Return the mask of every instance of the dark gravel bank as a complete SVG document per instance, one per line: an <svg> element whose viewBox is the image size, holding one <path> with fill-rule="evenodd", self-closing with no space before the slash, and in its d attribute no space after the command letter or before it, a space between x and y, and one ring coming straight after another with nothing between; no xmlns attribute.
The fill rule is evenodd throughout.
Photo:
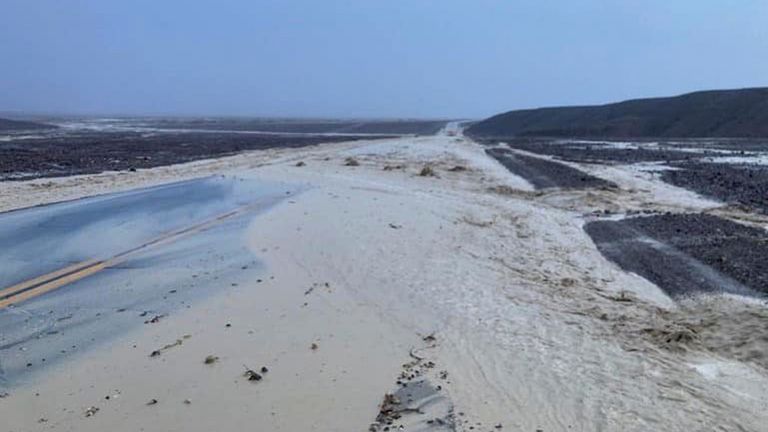
<svg viewBox="0 0 768 432"><path fill-rule="evenodd" d="M584 227L602 253L625 270L639 274L654 283L672 296L680 296L701 292L727 292L749 295L768 296L768 234L763 230L746 226L714 216L699 214L666 214L653 216L632 218L619 221L597 221L589 223Z"/></svg>
<svg viewBox="0 0 768 432"><path fill-rule="evenodd" d="M326 142L340 141L340 137L308 136L284 136L230 133L155 133L78 131L43 135L39 138L13 140L0 143L0 180L13 180L95 173L111 170L119 171L160 166L234 154L248 150L260 150L279 147L300 147ZM342 140L362 139L366 137L346 136Z"/></svg>
<svg viewBox="0 0 768 432"><path fill-rule="evenodd" d="M26 121L14 120L0 118L0 131L22 131L35 130L50 129L54 129L57 127L52 125L42 123Z"/></svg>
<svg viewBox="0 0 768 432"><path fill-rule="evenodd" d="M486 149L487 154L497 160L511 172L522 177L531 183L536 189L553 188L563 188L578 189L608 187L617 187L613 183L593 176L563 164L533 157L516 154L508 149Z"/></svg>
<svg viewBox="0 0 768 432"><path fill-rule="evenodd" d="M483 144L495 144L500 141L507 143L510 147L538 154L553 156L563 160L575 162L604 164L615 163L662 162L668 163L673 161L690 160L708 155L712 153L705 150L698 152L683 151L667 148L617 148L609 144L596 142L575 142L564 140L529 138L513 138L502 140L483 140Z"/></svg>
<svg viewBox="0 0 768 432"><path fill-rule="evenodd" d="M768 213L768 167L764 166L743 164L738 165L719 163L690 162L684 163L672 164L680 170L664 171L661 178L665 181L674 185L692 190L704 195L726 202L742 205L764 213Z"/></svg>
<svg viewBox="0 0 768 432"><path fill-rule="evenodd" d="M434 135L447 124L448 120L322 120L223 118L127 118L114 121L117 126L163 129L180 129L218 131L245 131L291 133L334 133L357 134Z"/></svg>

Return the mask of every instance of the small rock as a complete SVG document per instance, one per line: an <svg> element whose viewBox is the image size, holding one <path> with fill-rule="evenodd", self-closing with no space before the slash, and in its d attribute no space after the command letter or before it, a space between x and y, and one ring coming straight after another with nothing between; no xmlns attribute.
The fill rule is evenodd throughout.
<svg viewBox="0 0 768 432"><path fill-rule="evenodd" d="M422 169L419 174L419 176L426 177L435 177L436 175L435 171L428 165L425 165Z"/></svg>
<svg viewBox="0 0 768 432"><path fill-rule="evenodd" d="M244 375L249 381L259 381L263 378L260 374L253 370L246 368Z"/></svg>

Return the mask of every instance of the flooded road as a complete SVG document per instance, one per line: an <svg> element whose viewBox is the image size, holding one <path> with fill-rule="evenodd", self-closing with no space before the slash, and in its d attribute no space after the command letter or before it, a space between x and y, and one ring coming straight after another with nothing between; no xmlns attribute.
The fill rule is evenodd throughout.
<svg viewBox="0 0 768 432"><path fill-rule="evenodd" d="M156 322L175 308L184 307L198 298L236 284L248 273L260 271L258 263L243 239L244 230L253 215L298 192L295 187L263 183L250 179L220 176L175 183L156 187L21 210L0 215L0 335L0 384L9 384L74 352L108 339L112 335L131 327Z"/></svg>

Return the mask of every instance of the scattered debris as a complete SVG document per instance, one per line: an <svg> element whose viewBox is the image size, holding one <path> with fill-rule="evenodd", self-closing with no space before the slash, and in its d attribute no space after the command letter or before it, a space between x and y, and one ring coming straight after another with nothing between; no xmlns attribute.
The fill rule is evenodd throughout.
<svg viewBox="0 0 768 432"><path fill-rule="evenodd" d="M609 298L617 302L631 302L635 301L635 299L631 292L625 291L621 291L618 296L608 297Z"/></svg>
<svg viewBox="0 0 768 432"><path fill-rule="evenodd" d="M359 166L360 164L355 158L351 157L346 157L344 165L347 166Z"/></svg>
<svg viewBox="0 0 768 432"><path fill-rule="evenodd" d="M207 355L204 360L204 364L209 365L216 363L218 360L219 362L219 357L214 355Z"/></svg>
<svg viewBox="0 0 768 432"><path fill-rule="evenodd" d="M165 351L174 347L182 345L183 341L183 339L177 339L174 343L166 345L159 349L151 352L149 356L151 357L155 357L159 356ZM186 336L185 334L184 339L188 338L187 334Z"/></svg>
<svg viewBox="0 0 768 432"><path fill-rule="evenodd" d="M246 370L244 373L244 377L245 377L250 381L258 381L262 380L262 375L244 365L244 366Z"/></svg>
<svg viewBox="0 0 768 432"><path fill-rule="evenodd" d="M262 366L260 372L266 374L268 372L268 368L266 366Z"/></svg>
<svg viewBox="0 0 768 432"><path fill-rule="evenodd" d="M85 410L85 417L91 417L95 415L95 414L101 409L95 406L91 406Z"/></svg>
<svg viewBox="0 0 768 432"><path fill-rule="evenodd" d="M439 393L439 389L435 388L425 379L418 379L411 382L410 385L401 387L394 393L385 394L376 419L369 429L371 431L405 430L406 426L410 426L420 430L419 423L423 423L429 426L447 426L449 430L453 430L453 422L452 406L448 400ZM432 415L437 414L442 416L423 419L426 414ZM418 414L418 418L405 418L413 414Z"/></svg>
<svg viewBox="0 0 768 432"><path fill-rule="evenodd" d="M424 177L436 177L436 174L432 167L428 165L425 165L421 170L419 174L419 176Z"/></svg>
<svg viewBox="0 0 768 432"><path fill-rule="evenodd" d="M166 316L162 314L160 315L156 315L150 319L145 321L144 320L144 324L151 324L158 323L161 319L165 317Z"/></svg>
<svg viewBox="0 0 768 432"><path fill-rule="evenodd" d="M447 170L449 171L452 172L462 172L467 170L467 168L465 166L461 165L457 165L451 168Z"/></svg>
<svg viewBox="0 0 768 432"><path fill-rule="evenodd" d="M648 336L659 344L665 348L673 350L683 350L690 346L699 342L699 335L695 328L684 325L669 325L662 328L647 328L640 331Z"/></svg>
<svg viewBox="0 0 768 432"><path fill-rule="evenodd" d="M383 168L384 171L401 170L405 169L405 165L397 164L399 165L385 165Z"/></svg>
<svg viewBox="0 0 768 432"><path fill-rule="evenodd" d="M370 424L369 431L373 432L403 430L457 430L453 404L443 390L442 385L433 385L430 378L435 372L428 372L435 369L436 364L417 354L418 350L411 347L409 354L412 360L402 365L402 369L396 381L398 387L396 391L385 394L374 423ZM434 333L419 336L429 345L419 349L434 348L437 340ZM468 426L467 430L474 430L474 426Z"/></svg>
<svg viewBox="0 0 768 432"><path fill-rule="evenodd" d="M494 222L493 220L485 221L478 221L469 217L465 216L463 216L460 220L460 221L469 225L481 228L486 228L492 226Z"/></svg>
<svg viewBox="0 0 768 432"><path fill-rule="evenodd" d="M432 343L436 342L436 340L435 333L433 332L429 334L422 337L422 340L427 343Z"/></svg>
<svg viewBox="0 0 768 432"><path fill-rule="evenodd" d="M492 186L487 189L488 192L497 194L502 195L517 195L521 193L521 191L510 186L506 185L498 185L496 186Z"/></svg>

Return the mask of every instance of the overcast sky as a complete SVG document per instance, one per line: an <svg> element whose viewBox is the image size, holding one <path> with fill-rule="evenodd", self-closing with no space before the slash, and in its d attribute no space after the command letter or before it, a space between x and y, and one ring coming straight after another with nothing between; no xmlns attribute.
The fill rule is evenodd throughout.
<svg viewBox="0 0 768 432"><path fill-rule="evenodd" d="M498 0L349 0L228 0L206 1L176 0L1 0L0 5L0 110L70 113L119 114L248 115L346 117L480 117L511 109L552 105L600 103L636 97L667 95L702 89L768 86L768 0Z"/></svg>

